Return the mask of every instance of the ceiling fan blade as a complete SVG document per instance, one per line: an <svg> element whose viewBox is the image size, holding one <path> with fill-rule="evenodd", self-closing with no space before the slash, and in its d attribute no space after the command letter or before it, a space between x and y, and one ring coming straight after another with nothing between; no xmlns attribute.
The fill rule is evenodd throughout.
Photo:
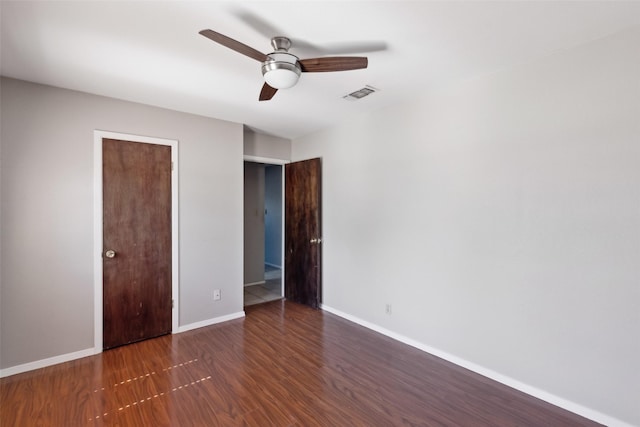
<svg viewBox="0 0 640 427"><path fill-rule="evenodd" d="M368 64L368 59L365 57L322 57L320 58L315 58L300 60L299 62L302 72L320 72L343 71L367 68Z"/></svg>
<svg viewBox="0 0 640 427"><path fill-rule="evenodd" d="M198 33L220 44L244 55L252 58L258 61L263 62L268 59L267 55L256 50L238 41L209 29L204 29Z"/></svg>
<svg viewBox="0 0 640 427"><path fill-rule="evenodd" d="M263 18L262 16L241 8L236 8L233 12L235 16L260 34L269 39L275 36L285 36L290 39L295 53L299 57L313 57L343 55L364 54L370 52L375 52L387 50L387 43L382 41L361 41L343 42L323 44L322 45L314 44L302 39L291 37L288 32L280 28Z"/></svg>
<svg viewBox="0 0 640 427"><path fill-rule="evenodd" d="M290 39L292 44L295 48L296 56L318 56L330 54L339 54L334 52L329 53L308 42L301 39L290 37L287 31L284 31L266 20L262 17L247 10L238 9L235 13L237 17L266 38L270 39L275 36L284 36Z"/></svg>
<svg viewBox="0 0 640 427"><path fill-rule="evenodd" d="M259 100L259 101L263 101L270 100L274 96L278 89L272 87L266 83L265 82L260 93Z"/></svg>

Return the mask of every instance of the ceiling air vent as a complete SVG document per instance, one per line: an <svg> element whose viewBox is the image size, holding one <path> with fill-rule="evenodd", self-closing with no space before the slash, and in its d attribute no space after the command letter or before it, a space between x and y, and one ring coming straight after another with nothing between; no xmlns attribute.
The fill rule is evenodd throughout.
<svg viewBox="0 0 640 427"><path fill-rule="evenodd" d="M360 89L349 94L344 96L343 98L349 100L353 101L361 99L379 90L367 84L364 88Z"/></svg>

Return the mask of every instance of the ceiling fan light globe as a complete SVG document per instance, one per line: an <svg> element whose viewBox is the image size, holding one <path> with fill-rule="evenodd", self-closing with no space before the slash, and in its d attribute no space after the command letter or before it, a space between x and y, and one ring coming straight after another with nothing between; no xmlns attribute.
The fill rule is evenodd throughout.
<svg viewBox="0 0 640 427"><path fill-rule="evenodd" d="M287 69L272 69L274 70L267 71L264 75L265 81L272 87L276 89L286 89L294 86L297 82L299 78L299 74Z"/></svg>
<svg viewBox="0 0 640 427"><path fill-rule="evenodd" d="M297 82L301 73L301 69L298 63L298 58L292 54L277 52L275 52L269 55L269 60L264 62L262 66L262 72L265 80L268 85L276 89L286 89L294 86Z"/></svg>

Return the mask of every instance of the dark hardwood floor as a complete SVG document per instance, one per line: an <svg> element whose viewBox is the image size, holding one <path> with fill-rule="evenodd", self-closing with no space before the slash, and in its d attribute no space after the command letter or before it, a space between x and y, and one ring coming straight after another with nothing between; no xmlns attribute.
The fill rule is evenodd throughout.
<svg viewBox="0 0 640 427"><path fill-rule="evenodd" d="M170 335L106 351L99 355L0 379L0 426L85 426L104 425L137 426L422 426L588 426L597 424L330 314L285 301L276 301L246 308L246 318L174 335Z"/></svg>

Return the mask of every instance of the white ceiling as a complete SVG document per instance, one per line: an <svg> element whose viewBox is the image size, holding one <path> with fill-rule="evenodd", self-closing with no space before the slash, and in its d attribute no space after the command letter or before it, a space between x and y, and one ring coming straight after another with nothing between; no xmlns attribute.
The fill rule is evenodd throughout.
<svg viewBox="0 0 640 427"><path fill-rule="evenodd" d="M173 1L34 2L1 0L1 68L1 75L243 123L257 131L291 139L327 127L359 114L393 104L440 87L527 62L640 24L640 2L590 1L525 2L381 1L195 2ZM366 70L329 73L304 73L296 87L279 91L271 101L258 102L258 95L263 82L258 62L217 44L197 33L208 27L265 53L271 52L269 36L284 35L295 39L291 52L302 58L357 52L349 50L368 50L369 66ZM359 101L346 101L341 97L366 85L377 87L381 91Z"/></svg>

